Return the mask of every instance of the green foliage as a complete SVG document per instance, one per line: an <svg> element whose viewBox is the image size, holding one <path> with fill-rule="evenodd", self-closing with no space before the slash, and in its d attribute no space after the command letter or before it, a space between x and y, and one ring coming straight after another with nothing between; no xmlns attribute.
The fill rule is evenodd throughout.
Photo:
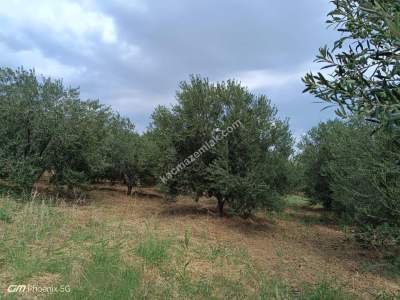
<svg viewBox="0 0 400 300"><path fill-rule="evenodd" d="M334 198L344 215L351 218L358 225L361 232L359 237L374 244L388 246L400 245L400 156L397 146L392 143L392 137L382 133L371 136L371 129L361 124L350 127L336 138L336 142L332 146L332 150L335 155L335 159L329 162L327 170L333 178L331 185Z"/></svg>
<svg viewBox="0 0 400 300"><path fill-rule="evenodd" d="M400 184L400 159L397 146L392 143L393 137L389 134L382 132L372 133L374 128L362 121L354 120L348 122L330 121L312 129L300 145L301 149L300 160L304 167L304 176L306 191L317 202L321 202L327 208L334 210L345 219L356 225L358 229L358 238L378 246L398 246L400 239Z"/></svg>
<svg viewBox="0 0 400 300"><path fill-rule="evenodd" d="M164 154L158 161L158 175L163 176L197 152L202 154L192 161L189 167L183 167L173 176L167 176L165 183L170 194L175 195L180 192L200 195L204 193L215 196L219 201L220 214L226 201L237 214L247 216L260 207L268 207L272 209L280 207L278 197L288 189L290 167L287 160L292 150L292 141L287 122L276 118L277 110L265 96L255 96L235 81L230 81L214 84L203 78L192 76L190 82L181 82L177 97L178 104L170 110L164 107L159 107L152 116L153 121L149 130L157 142L159 152ZM218 141L206 150L200 150L212 140ZM226 130L233 125L231 132L227 134Z"/></svg>
<svg viewBox="0 0 400 300"><path fill-rule="evenodd" d="M400 125L399 79L400 71L399 64L400 50L400 3L395 0L333 0L334 8L329 14L328 24L334 26L342 35L340 39L336 41L333 49L321 48L316 61L324 64L323 69L330 69L331 73L327 76L321 73L316 74L308 73L303 80L306 85L306 90L327 102L340 105L336 112L340 117L346 117L349 112L365 116L370 120L386 126L396 127Z"/></svg>
<svg viewBox="0 0 400 300"><path fill-rule="evenodd" d="M105 122L108 118L110 111L95 101L80 101L78 89L64 88L62 81L36 77L35 71L27 71L22 68L17 70L5 69L0 69L0 177L10 180L29 193L33 185L42 175L47 170L51 176L51 181L55 184L65 184L70 186L85 182L90 174L98 164L101 155L97 150L102 142Z"/></svg>
<svg viewBox="0 0 400 300"><path fill-rule="evenodd" d="M303 138L299 144L299 148L301 152L298 158L299 162L302 166L303 170L304 190L307 196L311 198L314 203L321 203L325 208L332 209L332 191L330 186L331 180L330 175L327 171L326 173L327 165L333 156L331 147L335 140L335 138L345 126L342 122L335 120L324 123L320 123L317 127L313 127Z"/></svg>
<svg viewBox="0 0 400 300"><path fill-rule="evenodd" d="M340 106L335 112L341 117L360 116L386 129L371 136L377 129L358 121L341 124L337 121L321 125L310 132L308 137L304 140L302 158L305 169L306 192L315 200L323 202L324 206L336 210L357 225L360 232L358 238L379 245L399 245L400 196L400 151L398 137L400 122L400 90L399 86L400 74L400 2L393 0L333 0L334 8L329 14L328 24L334 26L343 35L335 43L333 49L321 48L316 60L332 72L328 75L308 73L305 77L306 91L329 103Z"/></svg>
<svg viewBox="0 0 400 300"><path fill-rule="evenodd" d="M362 270L365 272L369 272L379 274L383 274L384 276L389 278L400 279L400 257L398 256L389 255L389 256L377 260L371 261L365 261L361 266Z"/></svg>
<svg viewBox="0 0 400 300"><path fill-rule="evenodd" d="M33 70L27 71L22 68L15 70L7 69L0 69L0 177L9 181L29 194L33 186L45 172L50 176L50 182L58 187L67 186L69 194L76 194L74 189L88 182L103 179L124 181L127 185L129 194L134 184L140 183L142 177L154 177L149 166L151 159L147 154L151 149L152 145L148 138L140 137L134 130L134 125L127 119L121 117L96 101L80 101L78 89L64 88L62 81L38 77Z"/></svg>
<svg viewBox="0 0 400 300"><path fill-rule="evenodd" d="M139 243L135 249L135 253L143 258L147 264L152 265L158 265L165 261L169 259L168 253L167 253L169 246L169 240L162 240L158 239L151 235L144 240Z"/></svg>
<svg viewBox="0 0 400 300"><path fill-rule="evenodd" d="M32 251L31 245L38 243L52 241L55 236L60 234L60 229L66 222L62 215L57 213L54 209L43 202L39 204L31 201L22 205L10 199L1 199L3 204L7 210L9 217L13 219L11 224L3 224L2 238L0 244L0 265L4 268L12 267L12 272L15 282L23 282L31 277L35 274L49 272L54 273L68 272L70 268L70 260L59 253L50 257L46 256L43 260L42 251L53 252L58 247L54 245L49 245L48 248Z"/></svg>
<svg viewBox="0 0 400 300"><path fill-rule="evenodd" d="M117 114L114 114L110 119L107 130L108 129L103 146L103 150L105 163L105 167L99 177L106 179L117 181L124 181L128 188L127 194L130 195L132 191L132 187L139 183L141 165L140 158L140 136L135 132L135 128L129 119L123 118Z"/></svg>

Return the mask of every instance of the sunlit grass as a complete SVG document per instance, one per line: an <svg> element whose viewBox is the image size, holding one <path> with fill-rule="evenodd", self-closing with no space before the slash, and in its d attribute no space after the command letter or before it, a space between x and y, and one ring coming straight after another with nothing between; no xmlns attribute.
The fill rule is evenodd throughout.
<svg viewBox="0 0 400 300"><path fill-rule="evenodd" d="M287 205L292 206L300 206L309 205L310 203L309 199L307 197L296 195L288 195L285 199Z"/></svg>

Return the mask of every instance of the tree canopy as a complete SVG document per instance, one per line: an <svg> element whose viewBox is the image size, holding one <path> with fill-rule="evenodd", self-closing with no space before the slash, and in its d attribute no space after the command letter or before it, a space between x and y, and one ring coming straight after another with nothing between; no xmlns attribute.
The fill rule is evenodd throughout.
<svg viewBox="0 0 400 300"><path fill-rule="evenodd" d="M164 175L194 154L202 152L188 167L182 167L176 176L170 176L164 182L169 193L174 195L180 192L193 193L199 195L204 193L215 196L218 200L220 214L222 215L224 203L229 203L232 209L242 215L249 215L255 208L269 206L274 207L278 195L284 191L287 174L287 160L292 150L292 141L287 122L279 120L276 116L277 111L265 96L255 96L235 81L230 81L214 84L198 76L192 76L189 82L181 82L177 97L178 104L169 109L160 106L154 113L151 131L157 138L160 149L164 154L160 159L159 176ZM211 141L216 141L214 145L203 151L205 145L209 145Z"/></svg>
<svg viewBox="0 0 400 300"><path fill-rule="evenodd" d="M28 71L22 68L15 70L7 69L0 69L0 116L1 120L0 133L0 177L11 180L25 191L31 191L34 184L46 171L50 174L50 182L57 186L65 185L70 188L99 178L114 179L123 177L131 189L135 177L139 172L139 161L138 157L139 139L138 134L134 132L134 125L127 119L122 118L107 107L96 101L89 100L83 101L79 98L79 89L65 88L61 80L56 80L37 76L33 70Z"/></svg>

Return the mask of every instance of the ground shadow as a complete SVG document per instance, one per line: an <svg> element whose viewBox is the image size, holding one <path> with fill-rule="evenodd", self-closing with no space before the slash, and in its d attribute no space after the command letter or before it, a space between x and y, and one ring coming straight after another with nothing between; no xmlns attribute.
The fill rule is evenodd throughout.
<svg viewBox="0 0 400 300"><path fill-rule="evenodd" d="M208 215L217 217L217 214L215 208L205 207L199 205L193 204L195 205L172 205L170 204L169 206L165 208L161 211L160 216L170 217L171 216L181 217L188 216L201 216Z"/></svg>

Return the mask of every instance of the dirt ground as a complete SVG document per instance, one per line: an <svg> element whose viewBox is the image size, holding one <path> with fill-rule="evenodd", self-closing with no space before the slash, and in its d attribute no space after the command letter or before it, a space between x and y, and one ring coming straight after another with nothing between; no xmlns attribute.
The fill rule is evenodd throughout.
<svg viewBox="0 0 400 300"><path fill-rule="evenodd" d="M211 242L227 244L232 247L246 249L258 269L265 272L273 277L278 276L294 287L307 283L311 284L325 280L333 281L348 291L357 295L364 299L373 299L383 291L400 292L400 283L398 279L387 277L375 272L365 270L362 266L366 263L372 263L379 257L379 253L363 248L354 241L350 239L335 224L307 223L301 220L317 218L324 212L307 206L289 207L285 213L285 217L276 216L270 217L260 215L250 220L244 220L238 217L230 217L218 218L215 212L215 200L203 198L197 203L188 197L181 197L175 202L168 202L159 194L152 189L140 189L140 196L129 197L124 195L124 187L108 187L102 186L92 191L90 195L92 201L90 205L80 206L75 216L83 222L89 218L118 222L122 220L127 224L140 226L151 220L158 225L159 229L167 234L171 232L182 232L189 227L193 239L199 242L204 241L205 234Z"/></svg>

